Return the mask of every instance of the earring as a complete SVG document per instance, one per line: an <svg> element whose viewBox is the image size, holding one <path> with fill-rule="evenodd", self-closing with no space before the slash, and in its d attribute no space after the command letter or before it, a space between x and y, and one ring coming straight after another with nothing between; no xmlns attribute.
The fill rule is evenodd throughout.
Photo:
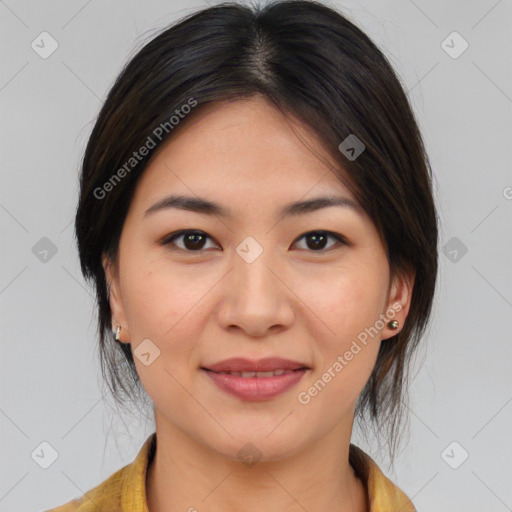
<svg viewBox="0 0 512 512"><path fill-rule="evenodd" d="M120 340L119 335L120 337L121 326L118 326L115 334L115 340L119 342Z"/></svg>
<svg viewBox="0 0 512 512"><path fill-rule="evenodd" d="M387 324L389 328L394 330L398 329L399 325L399 322L397 320L393 320L393 321L388 322L388 324Z"/></svg>

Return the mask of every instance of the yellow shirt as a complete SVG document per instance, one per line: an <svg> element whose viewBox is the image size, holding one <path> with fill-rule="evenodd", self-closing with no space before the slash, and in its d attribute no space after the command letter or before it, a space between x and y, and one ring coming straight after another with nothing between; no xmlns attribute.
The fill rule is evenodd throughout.
<svg viewBox="0 0 512 512"><path fill-rule="evenodd" d="M56 508L45 512L96 512L100 510L104 512L148 512L146 500L146 474L148 466L153 461L156 445L156 433L152 433L147 439L133 462L120 469L100 484L89 491L84 495ZM369 512L417 512L409 498L383 474L373 459L358 447L350 443L349 460L357 475L362 481L366 489L370 506Z"/></svg>

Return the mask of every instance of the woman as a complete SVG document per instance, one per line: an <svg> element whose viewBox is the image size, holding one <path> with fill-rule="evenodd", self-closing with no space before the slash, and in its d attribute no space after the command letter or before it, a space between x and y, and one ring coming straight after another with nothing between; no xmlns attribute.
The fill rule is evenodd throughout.
<svg viewBox="0 0 512 512"><path fill-rule="evenodd" d="M427 326L435 289L437 266L437 216L432 195L430 166L414 116L399 81L385 57L363 32L334 10L312 1L284 1L257 8L227 3L188 16L153 39L127 64L107 97L91 135L83 161L80 196L75 226L82 271L97 289L102 370L116 398L134 397L143 389L154 404L155 429L134 460L91 491L53 511L119 510L128 511L295 511L380 512L416 510L406 494L385 476L370 456L350 442L355 417L364 430L371 422L387 441L392 458L399 440L409 361Z"/></svg>

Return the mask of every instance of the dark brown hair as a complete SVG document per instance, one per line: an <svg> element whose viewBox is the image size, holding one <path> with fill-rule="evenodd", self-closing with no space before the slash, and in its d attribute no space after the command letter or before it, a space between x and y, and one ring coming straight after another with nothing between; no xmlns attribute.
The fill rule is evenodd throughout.
<svg viewBox="0 0 512 512"><path fill-rule="evenodd" d="M107 255L115 264L121 231L136 185L151 157L173 134L171 117L193 99L195 116L207 103L247 98L260 93L284 113L293 115L314 130L334 159L350 178L350 188L377 228L387 252L391 275L414 271L415 280L408 317L398 334L382 342L376 365L357 403L356 416L363 428L368 417L375 423L377 434L385 434L392 460L404 409L410 359L426 329L431 312L437 273L438 220L432 193L432 173L417 124L401 84L386 57L364 33L340 13L316 1L289 0L268 3L265 7L251 7L231 2L204 9L182 19L147 43L125 66L109 92L88 141L80 175L80 196L74 224L82 272L95 286L98 304L99 349L103 376L119 404L126 398L135 399L135 392L141 388L129 343L115 344L111 326L111 314L102 256ZM352 133L366 146L364 152L353 161L337 148ZM126 166L135 151L147 144L150 137L155 146L132 167Z"/></svg>

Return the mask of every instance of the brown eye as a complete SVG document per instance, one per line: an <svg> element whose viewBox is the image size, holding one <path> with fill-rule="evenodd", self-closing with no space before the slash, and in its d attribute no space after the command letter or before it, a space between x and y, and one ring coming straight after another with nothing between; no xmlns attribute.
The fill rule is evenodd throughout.
<svg viewBox="0 0 512 512"><path fill-rule="evenodd" d="M165 239L162 243L164 245L168 245L172 244L177 245L177 248L189 252L199 252L205 249L205 241L212 238L200 231L183 230L175 233ZM182 246L178 246L174 241L182 238Z"/></svg>
<svg viewBox="0 0 512 512"><path fill-rule="evenodd" d="M181 230L170 235L161 242L164 245L175 246L171 249L176 249L188 252L200 252L206 250L205 245L208 240L212 240L212 238L204 232L195 230ZM306 243L305 249L314 252L320 252L327 251L337 244L350 245L346 239L341 235L328 231L312 231L302 235L298 240L305 239ZM329 239L334 240L334 243L326 247ZM180 244L175 243L177 240L181 240Z"/></svg>
<svg viewBox="0 0 512 512"><path fill-rule="evenodd" d="M301 236L299 240L303 238L307 240L306 245L306 249L312 250L314 252L320 252L329 250L334 244L326 248L326 245L329 238L333 239L337 242L344 245L348 245L345 239L340 235L327 231L312 231Z"/></svg>

